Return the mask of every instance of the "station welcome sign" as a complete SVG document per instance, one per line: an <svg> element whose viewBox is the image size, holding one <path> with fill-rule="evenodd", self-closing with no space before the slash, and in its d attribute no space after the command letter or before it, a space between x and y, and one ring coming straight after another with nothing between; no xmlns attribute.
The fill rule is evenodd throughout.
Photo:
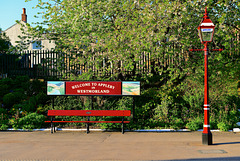
<svg viewBox="0 0 240 161"><path fill-rule="evenodd" d="M94 96L102 96L106 95L113 96L119 96L123 95L128 96L136 96L140 95L140 82L138 81L48 81L47 84L47 95L78 95L85 96L89 95Z"/></svg>

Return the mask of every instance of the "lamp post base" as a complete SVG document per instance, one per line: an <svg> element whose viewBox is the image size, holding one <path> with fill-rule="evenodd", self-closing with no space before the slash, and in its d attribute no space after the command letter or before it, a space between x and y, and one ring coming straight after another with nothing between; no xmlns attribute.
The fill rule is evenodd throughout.
<svg viewBox="0 0 240 161"><path fill-rule="evenodd" d="M205 145L212 145L212 133L211 132L209 133L205 134L207 133L202 133L202 144Z"/></svg>

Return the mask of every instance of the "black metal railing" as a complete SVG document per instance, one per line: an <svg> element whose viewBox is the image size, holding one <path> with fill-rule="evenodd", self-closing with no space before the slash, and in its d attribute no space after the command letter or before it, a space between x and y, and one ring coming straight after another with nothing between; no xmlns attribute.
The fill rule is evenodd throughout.
<svg viewBox="0 0 240 161"><path fill-rule="evenodd" d="M169 56L163 56L166 61L162 61L162 58L153 59L150 53L143 53L139 56L138 60L133 62L131 71L123 66L125 60L120 60L116 63L104 56L100 61L97 54L89 58L88 61L82 62L77 61L77 58L84 59L84 54L80 53L73 53L69 54L60 52L50 51L27 51L19 53L13 54L0 54L0 74L5 75L12 77L20 75L27 75L31 78L47 78L51 77L60 78L67 78L71 75L80 75L84 73L88 73L90 71L96 76L102 76L107 77L112 75L117 72L121 72L124 76L124 74L132 75L144 73L146 74L152 72L154 66L161 66L163 67L173 63L173 58ZM178 56L178 63L184 59Z"/></svg>
<svg viewBox="0 0 240 161"><path fill-rule="evenodd" d="M117 73L123 75L141 75L146 74L153 73L157 72L159 68L165 68L171 65L178 67L183 67L185 62L194 57L186 49L184 50L182 46L173 42L170 46L161 47L165 49L157 56L151 53L143 52L139 55L139 58L131 58L132 63L130 68L128 68L124 65L126 60L122 60L114 61L102 53L92 53L92 56L86 59L85 54L81 53L67 53L52 51L44 51L40 50L26 51L13 54L14 53L9 54L0 52L0 78L5 76L12 77L22 75L27 75L31 78L63 78L68 79L72 75L80 75L86 73L92 73L93 76L98 76L106 78L111 76ZM236 35L230 46L228 55L231 57L239 57L239 43L240 35ZM238 41L234 40L237 39Z"/></svg>
<svg viewBox="0 0 240 161"><path fill-rule="evenodd" d="M5 54L0 54L0 72L2 75L6 75L10 77L21 75L27 75L31 78L36 78L57 77L62 77L63 73L58 71L58 62L59 58L64 54L60 54L53 51L26 51L24 52L13 54L9 54L3 53ZM65 68L69 66L65 66L61 64L63 68ZM68 69L63 70L66 72L67 70Z"/></svg>

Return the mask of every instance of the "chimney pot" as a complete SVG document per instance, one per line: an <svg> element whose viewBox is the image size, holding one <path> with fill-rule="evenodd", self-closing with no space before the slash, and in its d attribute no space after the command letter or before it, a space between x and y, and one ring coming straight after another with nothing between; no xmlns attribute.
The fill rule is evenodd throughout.
<svg viewBox="0 0 240 161"><path fill-rule="evenodd" d="M27 23L27 19L26 10L27 9L23 8L22 21L26 23Z"/></svg>

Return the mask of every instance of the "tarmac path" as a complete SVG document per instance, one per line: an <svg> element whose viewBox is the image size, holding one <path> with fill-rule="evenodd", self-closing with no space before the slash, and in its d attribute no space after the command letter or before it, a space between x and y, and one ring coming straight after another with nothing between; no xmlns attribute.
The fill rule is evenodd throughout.
<svg viewBox="0 0 240 161"><path fill-rule="evenodd" d="M75 132L59 131L53 134L49 132L7 132L0 132L0 160L198 160L196 161L205 160L240 160L240 133L226 132L213 132L213 141L214 145L207 146L202 144L201 142L202 132L126 132L125 134L121 134L121 132L91 132L87 134L84 132Z"/></svg>

